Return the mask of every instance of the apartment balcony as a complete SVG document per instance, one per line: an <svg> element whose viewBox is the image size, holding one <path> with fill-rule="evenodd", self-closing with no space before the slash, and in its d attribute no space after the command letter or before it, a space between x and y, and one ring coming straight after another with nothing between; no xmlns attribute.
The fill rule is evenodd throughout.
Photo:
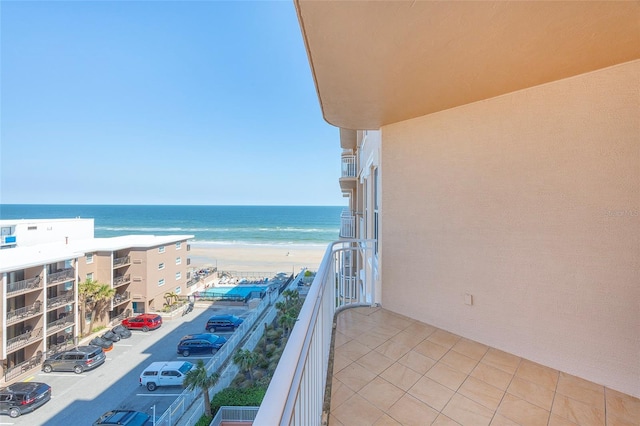
<svg viewBox="0 0 640 426"><path fill-rule="evenodd" d="M47 299L47 311L48 311L73 303L74 299L74 294L71 290L61 295Z"/></svg>
<svg viewBox="0 0 640 426"><path fill-rule="evenodd" d="M47 286L49 286L75 279L75 268L68 268L63 270L57 271L53 273L48 274L47 279Z"/></svg>
<svg viewBox="0 0 640 426"><path fill-rule="evenodd" d="M7 297L13 297L22 294L37 290L42 289L42 281L39 276L11 283L8 284L6 293Z"/></svg>
<svg viewBox="0 0 640 426"><path fill-rule="evenodd" d="M47 324L47 336L50 336L58 332L74 325L74 320L73 315L66 315L61 318Z"/></svg>
<svg viewBox="0 0 640 426"><path fill-rule="evenodd" d="M326 253L253 424L306 425L379 425L384 424L517 425L561 425L637 425L640 414L639 399L479 343L377 306L377 289L373 282L377 274L371 260L371 242L360 241L356 244L333 245Z"/></svg>
<svg viewBox="0 0 640 426"><path fill-rule="evenodd" d="M36 301L34 304L16 309L11 311L7 311L6 325L10 325L30 318L41 313L42 311L42 302Z"/></svg>
<svg viewBox="0 0 640 426"><path fill-rule="evenodd" d="M129 302L131 299L131 293L127 291L126 292L120 293L116 293L112 300L112 306L115 307L122 304Z"/></svg>
<svg viewBox="0 0 640 426"><path fill-rule="evenodd" d="M115 258L113 261L113 267L114 269L129 265L131 262L130 256L123 256L125 257Z"/></svg>
<svg viewBox="0 0 640 426"><path fill-rule="evenodd" d="M122 285L129 284L131 281L130 274L114 277L113 282L113 286L114 288Z"/></svg>
<svg viewBox="0 0 640 426"><path fill-rule="evenodd" d="M30 327L26 327L24 331L19 335L7 340L6 348L7 350L7 354L13 352L22 348L34 342L41 340L43 332L43 329L40 327L32 330Z"/></svg>
<svg viewBox="0 0 640 426"><path fill-rule="evenodd" d="M357 156L353 154L343 154L341 157L341 176L339 181L342 192L352 190L356 188L358 171L357 164Z"/></svg>
<svg viewBox="0 0 640 426"><path fill-rule="evenodd" d="M348 239L355 238L355 233L356 217L351 211L347 210L343 210L341 215L340 238L346 238Z"/></svg>

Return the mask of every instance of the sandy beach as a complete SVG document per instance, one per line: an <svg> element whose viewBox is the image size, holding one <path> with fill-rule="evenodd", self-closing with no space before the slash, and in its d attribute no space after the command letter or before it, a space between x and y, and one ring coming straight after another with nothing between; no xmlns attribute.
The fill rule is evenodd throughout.
<svg viewBox="0 0 640 426"><path fill-rule="evenodd" d="M196 243L191 243L191 249L189 255L193 269L209 267L217 267L219 271L253 273L266 276L272 276L279 272L296 273L304 267L314 271L318 268L326 250L326 246L294 244L288 245L267 245Z"/></svg>

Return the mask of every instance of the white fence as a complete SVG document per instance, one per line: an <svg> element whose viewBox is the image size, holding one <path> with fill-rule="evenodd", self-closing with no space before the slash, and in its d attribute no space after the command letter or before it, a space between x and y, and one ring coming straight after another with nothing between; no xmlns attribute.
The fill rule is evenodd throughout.
<svg viewBox="0 0 640 426"><path fill-rule="evenodd" d="M373 240L346 240L334 243L329 246L314 280L278 365L254 422L257 425L282 425L313 426L321 424L334 316L337 310L345 307L362 305L369 306L379 301L377 269Z"/></svg>

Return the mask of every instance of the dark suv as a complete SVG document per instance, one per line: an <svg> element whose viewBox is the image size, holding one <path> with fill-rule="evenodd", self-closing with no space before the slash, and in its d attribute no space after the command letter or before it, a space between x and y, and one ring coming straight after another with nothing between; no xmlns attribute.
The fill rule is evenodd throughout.
<svg viewBox="0 0 640 426"><path fill-rule="evenodd" d="M150 418L148 414L142 412L127 410L114 410L105 413L93 423L94 426L105 425L115 425L138 426L147 425Z"/></svg>
<svg viewBox="0 0 640 426"><path fill-rule="evenodd" d="M228 330L233 331L242 324L243 320L240 318L233 315L214 315L208 320L205 328L210 332L220 331L224 330Z"/></svg>
<svg viewBox="0 0 640 426"><path fill-rule="evenodd" d="M0 389L0 413L7 414L13 418L19 417L21 414L28 413L45 404L51 397L51 387L45 383L35 382L18 382L4 388Z"/></svg>
<svg viewBox="0 0 640 426"><path fill-rule="evenodd" d="M188 335L183 337L178 344L177 349L177 353L186 357L192 354L214 354L226 343L227 339L221 336L218 336L214 334L196 334L192 335Z"/></svg>
<svg viewBox="0 0 640 426"><path fill-rule="evenodd" d="M129 329L136 329L141 330L145 332L159 328L162 324L162 316L155 314L140 314L140 315L122 320L121 324L125 327Z"/></svg>
<svg viewBox="0 0 640 426"><path fill-rule="evenodd" d="M78 346L76 348L56 354L46 359L42 366L42 371L48 373L55 371L72 371L79 374L86 370L90 370L104 363L106 357L104 351L101 347L93 346Z"/></svg>

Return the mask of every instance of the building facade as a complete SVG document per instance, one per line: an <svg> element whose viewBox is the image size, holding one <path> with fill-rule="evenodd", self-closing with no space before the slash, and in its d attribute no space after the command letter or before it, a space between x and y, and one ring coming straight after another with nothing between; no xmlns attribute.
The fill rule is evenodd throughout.
<svg viewBox="0 0 640 426"><path fill-rule="evenodd" d="M637 2L355 2L295 2L324 118L341 129L342 163L341 191L350 200L340 235L378 240L372 262L377 265L379 302L384 308L487 345L634 396L640 396L640 314L638 309L640 260L640 59L640 10Z"/></svg>
<svg viewBox="0 0 640 426"><path fill-rule="evenodd" d="M93 220L70 219L66 220L48 220L0 221L6 248L0 251L0 270L2 285L0 289L1 312L0 319L2 333L0 347L4 381L9 381L23 373L39 366L45 354L57 351L70 343L77 343L83 329L89 324L89 317L80 318L78 285L88 279L108 285L116 291L103 316L95 319L94 325L108 325L130 314L162 310L166 293L186 296L189 277L189 242L193 235L154 236L150 235L134 235L110 238L93 238Z"/></svg>

